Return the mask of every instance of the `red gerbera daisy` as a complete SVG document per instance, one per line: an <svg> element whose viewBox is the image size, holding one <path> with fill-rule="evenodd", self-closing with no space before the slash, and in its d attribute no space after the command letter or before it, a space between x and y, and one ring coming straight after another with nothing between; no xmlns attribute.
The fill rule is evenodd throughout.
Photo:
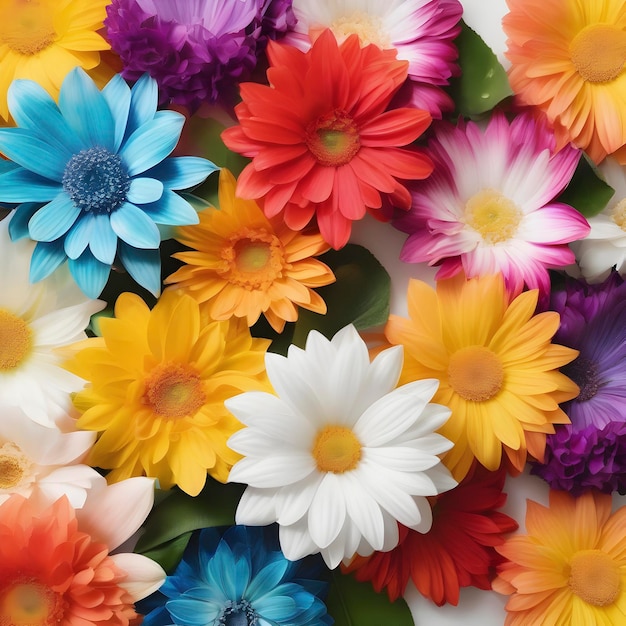
<svg viewBox="0 0 626 626"><path fill-rule="evenodd" d="M408 62L396 60L394 49L383 50L372 44L361 49L357 35L350 36L340 46L331 31L327 29L306 53L288 45L271 42L268 47L269 68L267 74L269 86L250 83L241 84L242 102L235 108L240 125L227 129L222 136L228 148L253 159L239 177L237 192L242 198L261 199L268 218L283 212L285 223L293 230L300 230L316 215L322 236L334 248L343 247L350 236L351 222L362 218L367 209L380 209L386 199L404 210L410 207L411 197L403 181L426 178L432 170L432 161L417 150L403 148L420 136L430 123L431 117L426 111L410 108L386 110L391 99L407 77Z"/></svg>
<svg viewBox="0 0 626 626"><path fill-rule="evenodd" d="M503 468L493 473L477 463L473 469L457 487L439 496L433 502L433 523L430 532L423 534L400 525L400 543L391 552L376 552L370 557L358 557L343 571L354 571L358 581L370 580L378 593L385 587L391 601L403 595L410 577L420 593L440 606L446 603L458 605L460 587L474 586L485 590L490 589L495 565L503 560L493 548L505 542L504 534L517 529L518 525L512 518L496 510L505 504L506 496L502 491L506 474Z"/></svg>

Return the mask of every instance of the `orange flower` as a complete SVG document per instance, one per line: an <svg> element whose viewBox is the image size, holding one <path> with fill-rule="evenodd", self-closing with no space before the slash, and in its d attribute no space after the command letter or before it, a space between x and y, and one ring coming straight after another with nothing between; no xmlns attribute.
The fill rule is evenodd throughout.
<svg viewBox="0 0 626 626"><path fill-rule="evenodd" d="M320 296L310 288L326 285L335 281L334 274L325 264L313 257L326 251L328 246L319 234L303 235L286 227L280 217L266 218L256 202L238 198L235 194L236 180L228 170L221 169L219 185L219 210L209 208L199 213L200 224L177 229L176 239L195 250L173 255L187 264L166 279L166 283L175 283L200 303L208 302L210 317L215 320L227 320L233 317L246 318L248 326L253 326L262 312L276 332L282 332L286 321L295 322L298 316L297 306L322 314L326 313L326 305Z"/></svg>
<svg viewBox="0 0 626 626"><path fill-rule="evenodd" d="M270 42L268 48L270 67L267 73L270 86L249 83L241 84L242 103L235 108L240 125L225 130L221 137L229 148L253 159L240 175L237 192L243 198L263 199L263 207L268 218L283 212L285 224L294 230L301 230L316 215L322 236L336 249L346 244L350 234L352 221L362 219L367 209L381 209L384 200L390 199L398 208L409 209L412 199L403 181L426 178L433 169L430 159L417 151L402 148L418 138L429 125L431 118L427 112L409 108L386 110L393 96L407 77L407 63L395 59L396 51L371 45L361 48L357 35L350 36L340 46L330 30L325 30L306 53L290 46Z"/></svg>
<svg viewBox="0 0 626 626"><path fill-rule="evenodd" d="M510 11L503 19L503 27L508 37L508 51L506 55L512 64L509 74L511 86L523 104L534 105L543 110L554 125L562 145L570 141L587 151L596 163L626 144L626 74L624 67L626 56L626 3L622 0L507 0Z"/></svg>

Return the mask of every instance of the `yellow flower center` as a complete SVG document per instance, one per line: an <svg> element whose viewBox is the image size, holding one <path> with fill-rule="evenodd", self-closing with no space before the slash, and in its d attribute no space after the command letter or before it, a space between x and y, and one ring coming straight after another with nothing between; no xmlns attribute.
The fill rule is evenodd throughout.
<svg viewBox="0 0 626 626"><path fill-rule="evenodd" d="M36 580L23 580L11 581L4 589L0 589L0 626L57 626L62 622L64 613L64 602L62 596Z"/></svg>
<svg viewBox="0 0 626 626"><path fill-rule="evenodd" d="M6 490L15 488L29 476L32 467L32 463L17 444L11 442L7 442L0 446L0 490L4 489Z"/></svg>
<svg viewBox="0 0 626 626"><path fill-rule="evenodd" d="M341 16L336 19L330 24L330 28L338 41L342 41L352 34L357 34L360 42L362 46L373 44L382 49L387 49L393 47L389 37L384 27L383 21L380 17L361 11L356 11L348 15Z"/></svg>
<svg viewBox="0 0 626 626"><path fill-rule="evenodd" d="M626 198L624 198L615 206L612 212L611 216L615 223L624 231L626 231Z"/></svg>
<svg viewBox="0 0 626 626"><path fill-rule="evenodd" d="M287 265L285 260L283 247L278 237L264 229L254 229L244 228L231 237L229 244L222 249L221 254L223 265L219 273L232 284L240 286L250 290L267 290L282 274Z"/></svg>
<svg viewBox="0 0 626 626"><path fill-rule="evenodd" d="M626 32L610 24L592 24L580 31L570 44L570 54L572 62L581 77L586 81L593 83L603 83L612 81L622 73L626 59Z"/></svg>
<svg viewBox="0 0 626 626"><path fill-rule="evenodd" d="M156 414L166 418L180 418L193 415L206 403L206 397L201 380L197 373L189 366L172 363L167 363L158 366L151 372L145 382L144 400Z"/></svg>
<svg viewBox="0 0 626 626"><path fill-rule="evenodd" d="M319 432L315 441L312 453L320 472L342 473L356 468L361 458L361 443L351 429L339 426L328 426Z"/></svg>
<svg viewBox="0 0 626 626"><path fill-rule="evenodd" d="M619 565L607 554L599 550L584 550L576 553L570 561L570 572L568 584L572 592L588 604L599 607L605 607L614 603L621 591L621 575Z"/></svg>
<svg viewBox="0 0 626 626"><path fill-rule="evenodd" d="M32 332L25 321L19 317L4 309L0 309L0 371L8 371L18 366L28 354L32 346Z"/></svg>
<svg viewBox="0 0 626 626"><path fill-rule="evenodd" d="M47 2L41 3L36 0L11 0L0 14L0 41L16 52L23 55L33 55L48 47L56 39L56 33L54 29L52 12Z"/></svg>
<svg viewBox="0 0 626 626"><path fill-rule="evenodd" d="M482 402L489 400L497 394L503 386L504 372L500 358L488 348L481 346L470 346L460 349L451 355L448 368L448 376L449 384L456 393L467 401Z"/></svg>
<svg viewBox="0 0 626 626"><path fill-rule="evenodd" d="M484 241L490 244L494 244L506 241L512 238L515 234L522 218L522 213L514 203L496 190L487 188L478 192L467 201L465 208L465 222L482 236Z"/></svg>
<svg viewBox="0 0 626 626"><path fill-rule="evenodd" d="M351 161L360 149L360 141L357 126L349 114L341 110L336 110L319 117L307 125L305 142L310 151L321 165L333 167L338 167Z"/></svg>

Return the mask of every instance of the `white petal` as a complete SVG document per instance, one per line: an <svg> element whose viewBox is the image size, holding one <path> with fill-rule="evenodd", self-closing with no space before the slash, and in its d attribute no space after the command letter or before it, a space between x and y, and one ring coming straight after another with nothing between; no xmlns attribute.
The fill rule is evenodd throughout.
<svg viewBox="0 0 626 626"><path fill-rule="evenodd" d="M367 448L363 449L363 457L374 463L381 465L389 469L402 472L420 472L439 464L441 460L435 455L426 453L419 449L408 447L393 446L389 447Z"/></svg>
<svg viewBox="0 0 626 626"><path fill-rule="evenodd" d="M308 514L309 531L312 539L320 548L326 548L336 539L344 523L346 515L345 503L343 497L343 492L334 473L329 472L323 478L313 498Z"/></svg>
<svg viewBox="0 0 626 626"><path fill-rule="evenodd" d="M91 467L84 465L72 465L64 467L60 467L38 480L37 485L37 489L42 497L50 504L65 494L73 508L78 509L84 506L88 494L88 490L98 483L100 475Z"/></svg>
<svg viewBox="0 0 626 626"><path fill-rule="evenodd" d="M422 497L416 497L414 500L419 510L420 516L420 521L409 527L421 533L426 533L431 530L433 518L431 506L427 499Z"/></svg>
<svg viewBox="0 0 626 626"><path fill-rule="evenodd" d="M276 492L272 490L257 489L252 487L247 487L242 495L238 504L235 517L236 524L256 526L262 526L270 524L276 521L276 517L275 500Z"/></svg>
<svg viewBox="0 0 626 626"><path fill-rule="evenodd" d="M303 479L316 469L315 463L312 456L295 453L291 455L274 456L269 458L257 459L246 457L236 463L231 470L229 476L229 482L237 482L260 488L274 488L295 483Z"/></svg>
<svg viewBox="0 0 626 626"><path fill-rule="evenodd" d="M158 563L142 555L131 553L123 553L110 556L119 568L127 573L128 577L124 581L120 583L120 587L124 588L131 596L134 601L139 601L159 589L165 580L166 576L165 572Z"/></svg>
<svg viewBox="0 0 626 626"><path fill-rule="evenodd" d="M275 501L276 505L276 521L282 525L290 525L300 520L308 511L314 496L319 486L323 479L323 475L318 472L314 472L305 479L293 485L286 486L280 489L277 493Z"/></svg>
<svg viewBox="0 0 626 626"><path fill-rule="evenodd" d="M310 537L307 520L305 518L293 524L289 525L281 525L279 528L279 538L281 549L287 559L294 561L302 558L305 556L319 552L319 549Z"/></svg>
<svg viewBox="0 0 626 626"><path fill-rule="evenodd" d="M357 481L354 473L347 472L341 478L341 484L346 505L347 513L353 524L357 527L364 538L375 550L381 550L384 542L384 522L382 512L378 504Z"/></svg>

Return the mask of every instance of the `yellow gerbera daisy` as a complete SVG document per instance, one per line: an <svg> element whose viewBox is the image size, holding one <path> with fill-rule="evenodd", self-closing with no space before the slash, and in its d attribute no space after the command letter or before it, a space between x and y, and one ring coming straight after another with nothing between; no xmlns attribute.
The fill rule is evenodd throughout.
<svg viewBox="0 0 626 626"><path fill-rule="evenodd" d="M504 626L553 625L626 625L626 506L611 514L611 495L589 492L576 499L566 492L554 491L550 494L549 508L528 500L526 520L527 535L513 537L495 549L509 560L499 567L499 575L493 583L493 588L501 593L512 594L506 606L508 613Z"/></svg>
<svg viewBox="0 0 626 626"><path fill-rule="evenodd" d="M178 228L176 239L195 250L173 255L187 264L166 279L165 283L176 283L200 302L208 302L210 316L219 321L233 317L246 318L248 326L254 325L262 312L276 332L282 332L286 321L295 322L298 316L297 306L322 314L326 313L325 301L311 288L331 284L335 279L333 272L322 262L313 258L330 248L319 234L304 235L289 229L281 218L267 219L255 201L241 199L235 195L236 180L228 170L221 169L219 183L219 210L210 207L200 212L200 224Z"/></svg>
<svg viewBox="0 0 626 626"><path fill-rule="evenodd" d="M102 432L88 458L91 465L112 470L108 476L112 482L144 474L158 479L162 488L169 488L175 484L190 495L197 495L204 485L207 473L225 483L231 466L241 457L226 446L227 439L242 426L224 407L224 400L247 390L268 390L263 362L268 341L252 338L247 327L239 323L210 321L192 298L176 290L165 292L152 311L136 294L124 293L117 299L114 317L100 320L102 337L88 339L75 345L76 352L65 366L89 382L74 398L75 405L82 413L77 424L79 428Z"/></svg>
<svg viewBox="0 0 626 626"><path fill-rule="evenodd" d="M512 62L509 74L511 86L522 103L540 107L556 127L563 144L571 141L588 152L592 159L597 162L626 144L626 2L622 0L507 0L510 11L503 19L503 28L508 37L506 57Z"/></svg>
<svg viewBox="0 0 626 626"><path fill-rule="evenodd" d="M550 342L559 325L559 313L547 312L534 315L539 291L534 290L523 293L509 302L502 275L486 276L468 280L460 275L437 283L436 291L424 282L412 280L409 285L407 300L410 320L391 315L385 330L386 337L393 344L402 344L405 349L405 359L400 384L426 378L439 378L440 386L432 401L448 406L453 414L439 432L456 444L443 459L458 482L465 477L475 456L486 469L495 470L500 466L503 448L514 469L522 471L528 452L540 460L544 455L546 433L554 433L554 424L570 422L567 416L557 405L578 395L578 386L556 369L573 360L578 352Z"/></svg>
<svg viewBox="0 0 626 626"><path fill-rule="evenodd" d="M111 47L97 31L103 27L108 0L0 0L0 116L8 120L7 90L12 80L23 78L36 81L56 99L63 79L72 68L78 66L91 71L100 64L100 52Z"/></svg>

